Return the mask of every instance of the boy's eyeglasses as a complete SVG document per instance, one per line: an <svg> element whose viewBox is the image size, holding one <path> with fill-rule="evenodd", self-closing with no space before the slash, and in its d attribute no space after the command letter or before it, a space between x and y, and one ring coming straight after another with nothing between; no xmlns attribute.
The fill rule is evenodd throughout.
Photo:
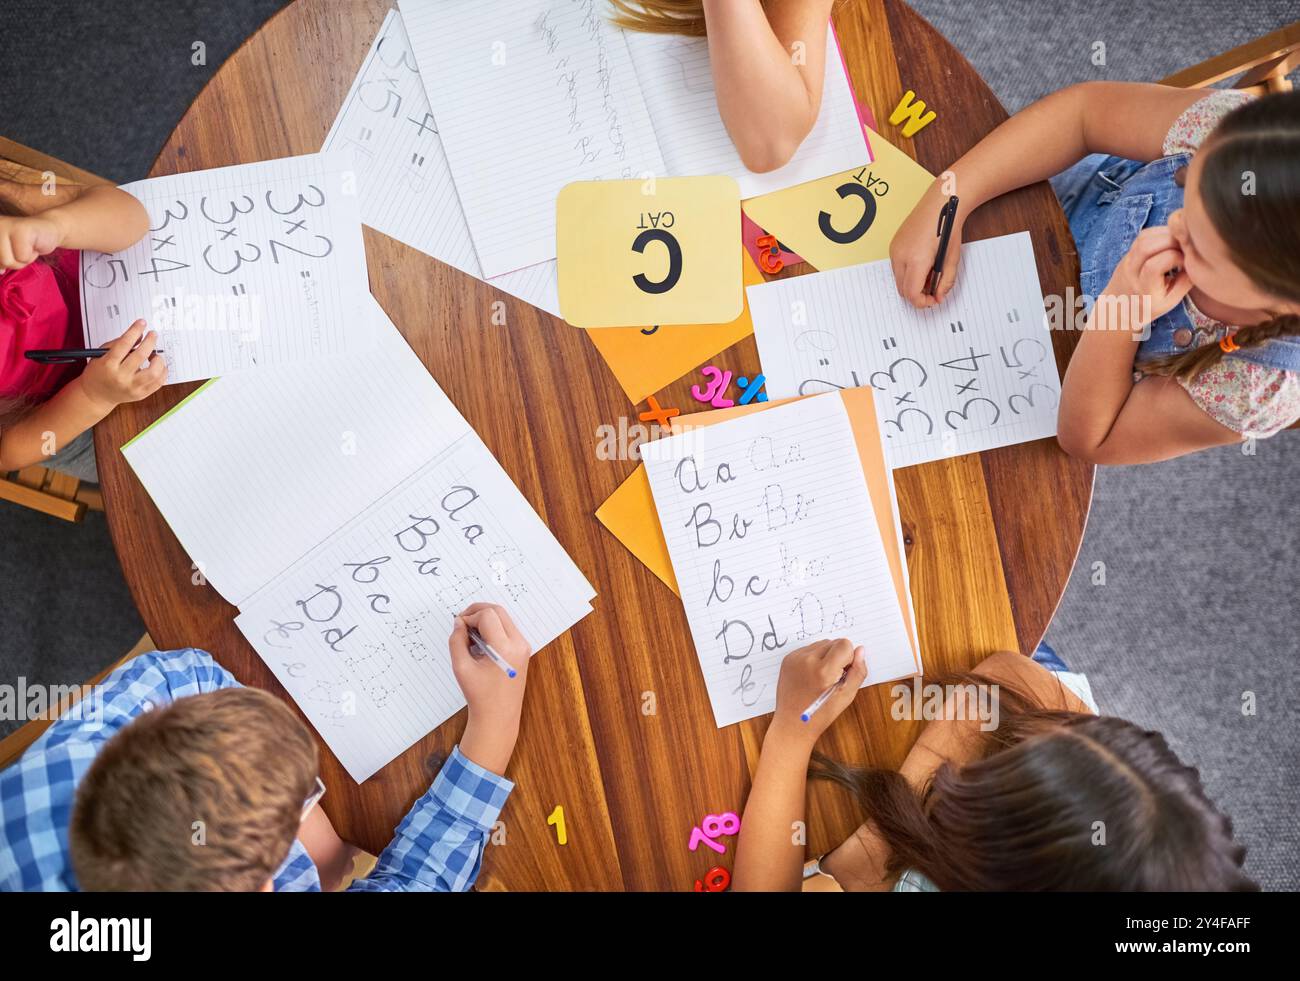
<svg viewBox="0 0 1300 981"><path fill-rule="evenodd" d="M321 778L318 775L315 781L316 786L314 790L305 800L303 806L300 820L305 820L310 812L324 794L326 790L326 786Z"/></svg>

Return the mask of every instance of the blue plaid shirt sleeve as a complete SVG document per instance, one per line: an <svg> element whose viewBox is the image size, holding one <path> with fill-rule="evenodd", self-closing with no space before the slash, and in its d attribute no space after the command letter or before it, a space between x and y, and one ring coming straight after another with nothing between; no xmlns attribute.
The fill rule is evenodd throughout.
<svg viewBox="0 0 1300 981"><path fill-rule="evenodd" d="M50 725L17 762L0 772L0 890L61 891L77 888L69 862L67 833L77 784L104 745L114 734L145 710L160 707L182 697L239 685L237 681L205 652L194 649L147 652L123 664Z"/></svg>
<svg viewBox="0 0 1300 981"><path fill-rule="evenodd" d="M478 874L488 835L513 787L513 782L471 762L456 746L429 790L414 804L397 829L395 838L379 857L375 868L367 878L352 882L349 891L465 891L472 886Z"/></svg>

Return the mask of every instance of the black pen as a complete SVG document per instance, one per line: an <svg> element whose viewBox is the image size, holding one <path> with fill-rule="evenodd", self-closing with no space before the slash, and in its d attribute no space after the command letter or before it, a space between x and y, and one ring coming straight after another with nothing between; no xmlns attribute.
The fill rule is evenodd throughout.
<svg viewBox="0 0 1300 981"><path fill-rule="evenodd" d="M107 348L88 348L84 349L43 349L29 350L23 353L27 359L43 364L58 364L73 363L77 361L97 358L109 353ZM155 349L153 353L158 354L165 353L160 349Z"/></svg>
<svg viewBox="0 0 1300 981"><path fill-rule="evenodd" d="M923 290L924 295L934 296L941 278L947 249L954 224L959 198L954 194L948 200L941 210L936 234L939 238L939 245L932 269L927 275Z"/></svg>

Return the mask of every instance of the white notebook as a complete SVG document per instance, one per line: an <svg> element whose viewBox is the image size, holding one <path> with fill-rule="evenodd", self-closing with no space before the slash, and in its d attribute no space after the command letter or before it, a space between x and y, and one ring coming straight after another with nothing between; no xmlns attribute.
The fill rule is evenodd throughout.
<svg viewBox="0 0 1300 981"><path fill-rule="evenodd" d="M670 176L721 174L732 176L739 183L743 200L871 163L872 157L861 126L854 97L833 32L828 25L825 40L825 75L821 107L816 123L790 162L774 171L758 173L747 170L726 129L718 109L707 40L703 38L627 31L626 35L641 86Z"/></svg>
<svg viewBox="0 0 1300 981"><path fill-rule="evenodd" d="M840 397L820 397L801 400L644 444L641 451L718 727L773 711L780 663L788 653L819 639L845 637L866 647L868 674L864 687L911 675L917 670L847 413Z"/></svg>
<svg viewBox="0 0 1300 981"><path fill-rule="evenodd" d="M369 309L379 341L368 354L214 380L122 448L125 456L203 577L242 611L236 623L356 780L361 782L465 704L450 674L446 645L453 613L478 600L505 604L536 651L588 614L594 590L371 297Z"/></svg>
<svg viewBox="0 0 1300 981"><path fill-rule="evenodd" d="M379 231L479 279L484 278L422 82L397 8L387 15L324 142L323 149L347 151L357 172L361 221ZM500 275L488 281L497 288L560 317L555 260L551 260Z"/></svg>
<svg viewBox="0 0 1300 981"><path fill-rule="evenodd" d="M768 393L773 399L859 386L873 387L888 460L897 468L1055 435L1060 383L1029 233L1024 232L963 245L959 279L941 306L918 311L898 295L890 262L885 260L748 287L747 294Z"/></svg>
<svg viewBox="0 0 1300 981"><path fill-rule="evenodd" d="M489 277L555 257L555 198L570 181L723 173L737 178L745 198L859 166L871 159L842 63L828 27L826 39L828 61L821 119L790 165L762 176L744 169L718 114L705 40L633 34L613 26L604 0L518 0L505 18L497 7L474 0L401 0L400 7L482 269Z"/></svg>
<svg viewBox="0 0 1300 981"><path fill-rule="evenodd" d="M354 779L362 782L466 704L452 670L447 644L454 616L474 601L501 603L536 652L591 612L592 589L486 448L471 432L328 538L243 604L235 623L305 713Z"/></svg>
<svg viewBox="0 0 1300 981"><path fill-rule="evenodd" d="M81 256L81 303L87 347L106 346L139 317L159 333L158 347L168 367L168 383L191 381L244 370L296 363L340 353L365 351L373 344L366 265L358 201L348 177L347 155L314 154L149 179L122 186L142 201L150 216L150 230L138 244L113 255L84 250Z"/></svg>

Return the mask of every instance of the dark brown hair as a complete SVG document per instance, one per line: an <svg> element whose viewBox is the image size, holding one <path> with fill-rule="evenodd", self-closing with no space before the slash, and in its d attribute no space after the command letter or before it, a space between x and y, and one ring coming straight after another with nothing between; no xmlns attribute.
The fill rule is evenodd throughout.
<svg viewBox="0 0 1300 981"><path fill-rule="evenodd" d="M1229 249L1233 262L1264 292L1289 301L1300 302L1300 91L1272 94L1250 101L1222 119L1200 150L1202 165L1199 188L1210 221ZM1215 342L1185 353L1141 363L1143 371L1189 379L1222 360L1225 351ZM1255 325L1242 326L1232 339L1241 348L1258 347L1277 337L1300 335L1300 316L1284 314ZM1251 181L1251 194L1244 190L1247 179Z"/></svg>
<svg viewBox="0 0 1300 981"><path fill-rule="evenodd" d="M942 890L975 891L1244 891L1258 888L1242 871L1245 849L1233 840L1231 823L1205 795L1196 770L1181 763L1161 735L1117 718L1041 709L1029 696L1000 681L969 674L927 680L942 685L998 685L999 726L983 736L982 756L966 765L942 764L920 795L896 770L850 768L817 755L811 774L849 787L890 850L886 869L892 878L911 868L923 873Z"/></svg>
<svg viewBox="0 0 1300 981"><path fill-rule="evenodd" d="M82 890L121 891L254 891L263 887L286 857L300 825L303 804L316 784L318 751L310 733L286 705L266 692L246 688L229 688L179 699L168 706L140 715L107 742L78 786L69 829L71 863Z"/></svg>

